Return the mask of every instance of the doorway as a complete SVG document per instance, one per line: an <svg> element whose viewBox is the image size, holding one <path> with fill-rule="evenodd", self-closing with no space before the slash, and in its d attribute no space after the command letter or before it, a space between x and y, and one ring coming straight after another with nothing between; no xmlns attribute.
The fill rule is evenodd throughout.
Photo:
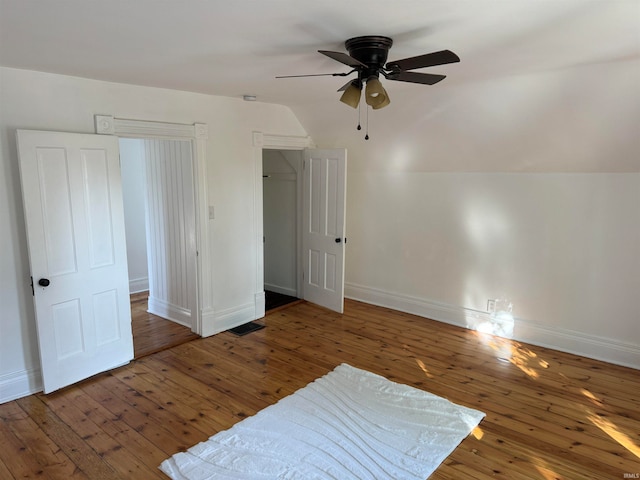
<svg viewBox="0 0 640 480"><path fill-rule="evenodd" d="M264 213L262 188L264 188L263 155L266 150L296 151L301 157L302 168L297 172L298 212L297 267L297 293L299 297L340 313L344 310L344 261L345 255L346 181L347 149L310 149L310 137L288 137L254 132L253 138L256 181L256 212L256 230L263 241L257 243L256 262L256 286L262 298L261 306L257 304L257 313L264 315L265 301Z"/></svg>
<svg viewBox="0 0 640 480"><path fill-rule="evenodd" d="M300 206L301 192L300 176L302 165L301 151L287 150L264 149L262 155L263 197L263 233L265 310L269 311L299 300L302 296L301 291L301 239L300 230L302 210Z"/></svg>
<svg viewBox="0 0 640 480"><path fill-rule="evenodd" d="M188 328L148 312L148 291L130 294L132 330L134 350L134 358L136 359L200 338Z"/></svg>
<svg viewBox="0 0 640 480"><path fill-rule="evenodd" d="M136 358L197 338L193 332L192 313L196 308L195 283L195 246L191 240L195 237L195 220L192 142L182 140L120 138L120 147L123 196L131 305L134 354Z"/></svg>

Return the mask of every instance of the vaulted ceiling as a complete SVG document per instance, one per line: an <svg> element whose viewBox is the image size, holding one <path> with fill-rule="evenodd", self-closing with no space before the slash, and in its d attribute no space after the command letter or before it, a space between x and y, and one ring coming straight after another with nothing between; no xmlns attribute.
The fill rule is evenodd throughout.
<svg viewBox="0 0 640 480"><path fill-rule="evenodd" d="M484 172L640 172L640 3L636 0L433 0L325 0L319 1L297 0L113 0L100 2L83 0L0 0L0 65L103 80L241 98L243 94L254 94L259 101L289 106L318 145L349 147L351 168L373 170ZM460 56L462 62L425 70L447 75L445 80L432 86L383 81L392 101L386 109L368 112L370 141L355 129L359 113L338 101L337 89L345 83L345 78L321 77L274 79L278 75L348 72L349 68L317 53L317 49L344 51L344 40L359 35L385 35L395 40L388 59L393 60L449 48ZM361 113L363 125L367 114L364 108Z"/></svg>

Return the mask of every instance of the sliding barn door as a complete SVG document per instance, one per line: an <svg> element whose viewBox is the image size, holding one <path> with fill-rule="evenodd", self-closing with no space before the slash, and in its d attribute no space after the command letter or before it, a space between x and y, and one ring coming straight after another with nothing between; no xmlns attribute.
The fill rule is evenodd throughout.
<svg viewBox="0 0 640 480"><path fill-rule="evenodd" d="M331 149L329 150L306 150L304 155L303 250L304 299L341 313L344 305L344 263L346 238L345 232L346 194L346 149Z"/></svg>
<svg viewBox="0 0 640 480"><path fill-rule="evenodd" d="M133 347L118 142L115 136L18 130L17 138L25 215L41 365L45 394L52 391L128 362L133 358Z"/></svg>

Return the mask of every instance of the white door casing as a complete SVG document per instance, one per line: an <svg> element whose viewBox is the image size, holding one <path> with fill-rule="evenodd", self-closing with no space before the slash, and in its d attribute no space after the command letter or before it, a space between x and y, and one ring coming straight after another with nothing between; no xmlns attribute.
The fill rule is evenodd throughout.
<svg viewBox="0 0 640 480"><path fill-rule="evenodd" d="M101 135L115 135L121 138L187 140L191 142L195 209L195 231L193 240L196 251L195 274L192 283L191 293L195 296L194 307L191 312L191 328L193 332L205 337L221 331L218 327L213 307L212 268L211 254L208 235L209 213L206 179L206 166L208 134L208 125L201 123L185 124L117 118L111 115L95 115L95 132Z"/></svg>
<svg viewBox="0 0 640 480"><path fill-rule="evenodd" d="M34 301L44 389L47 393L128 362L133 358L133 351L123 210L117 136L17 130L17 139L30 264L34 287ZM45 278L51 283L45 287L37 283Z"/></svg>
<svg viewBox="0 0 640 480"><path fill-rule="evenodd" d="M304 299L338 312L342 314L344 305L344 278L346 191L346 149L306 149L304 153L303 248Z"/></svg>

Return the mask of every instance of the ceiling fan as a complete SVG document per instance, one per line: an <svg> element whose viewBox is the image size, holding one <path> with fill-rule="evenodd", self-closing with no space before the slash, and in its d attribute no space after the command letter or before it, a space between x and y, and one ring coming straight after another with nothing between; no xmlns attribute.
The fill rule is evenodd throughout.
<svg viewBox="0 0 640 480"><path fill-rule="evenodd" d="M350 72L342 73L280 76L275 78L285 78L315 76L347 76L357 72L357 78L348 82L338 90L344 92L340 101L354 108L358 108L362 90L365 85L365 102L375 110L383 108L391 103L389 97L379 79L380 75L389 80L415 83L419 84L432 85L444 79L445 75L415 72L411 70L452 63L459 62L460 58L448 49L394 61L387 62L388 52L393 43L391 38L383 36L360 36L346 40L345 46L349 53L317 50L322 54L352 68Z"/></svg>

